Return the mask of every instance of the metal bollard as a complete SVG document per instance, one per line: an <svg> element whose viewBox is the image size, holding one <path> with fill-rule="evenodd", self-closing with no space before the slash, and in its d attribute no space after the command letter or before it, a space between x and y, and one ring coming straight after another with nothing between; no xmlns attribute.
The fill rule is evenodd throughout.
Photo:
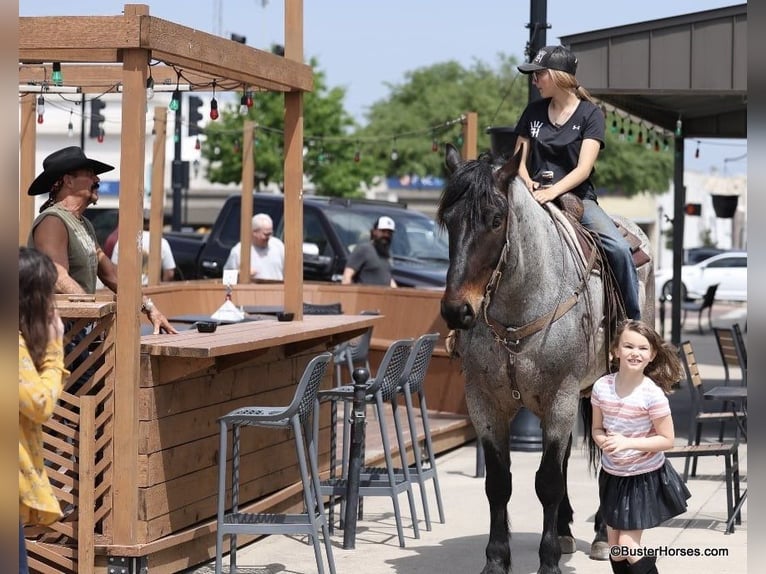
<svg viewBox="0 0 766 574"><path fill-rule="evenodd" d="M357 511L359 503L359 494L360 476L363 463L365 436L365 414L366 406L365 399L367 384L370 374L366 368L356 368L351 375L354 380L354 397L353 401L347 482L347 488L344 524L343 549L355 549L355 534L357 523Z"/></svg>

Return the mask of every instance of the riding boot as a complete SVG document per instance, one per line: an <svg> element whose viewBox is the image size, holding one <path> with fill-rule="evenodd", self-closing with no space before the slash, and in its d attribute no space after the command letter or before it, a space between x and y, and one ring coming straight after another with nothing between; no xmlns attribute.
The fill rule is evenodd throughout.
<svg viewBox="0 0 766 574"><path fill-rule="evenodd" d="M645 556L633 564L629 564L629 568L628 572L631 574L658 574L658 571L656 567L656 557L650 556Z"/></svg>
<svg viewBox="0 0 766 574"><path fill-rule="evenodd" d="M631 574L630 566L627 560L615 560L610 556L609 560L612 570L614 574Z"/></svg>

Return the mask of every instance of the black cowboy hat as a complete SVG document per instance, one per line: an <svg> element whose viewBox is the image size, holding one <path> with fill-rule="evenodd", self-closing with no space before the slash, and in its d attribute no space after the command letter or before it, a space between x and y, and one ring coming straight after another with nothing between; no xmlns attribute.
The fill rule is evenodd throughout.
<svg viewBox="0 0 766 574"><path fill-rule="evenodd" d="M81 169L92 169L96 175L113 170L113 166L86 157L82 149L77 146L70 146L52 153L43 160L43 172L33 181L28 190L28 195L36 195L49 193L54 183L65 174Z"/></svg>

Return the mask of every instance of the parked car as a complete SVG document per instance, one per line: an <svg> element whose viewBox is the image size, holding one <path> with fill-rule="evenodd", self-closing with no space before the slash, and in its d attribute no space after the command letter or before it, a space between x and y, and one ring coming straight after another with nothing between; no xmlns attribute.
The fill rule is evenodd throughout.
<svg viewBox="0 0 766 574"><path fill-rule="evenodd" d="M712 247L695 247L695 248L684 249L684 256L683 265L693 265L711 257L725 252L728 250Z"/></svg>
<svg viewBox="0 0 766 574"><path fill-rule="evenodd" d="M747 301L747 253L740 251L728 251L714 256L692 265L683 265L681 269L681 294L682 300L700 299L710 285L718 283L716 298L720 300ZM656 293L665 295L668 299L672 295L673 277L672 269L658 271L655 277Z"/></svg>
<svg viewBox="0 0 766 574"><path fill-rule="evenodd" d="M445 287L449 259L446 232L440 229L433 220L420 212L407 209L405 205L389 202L308 196L303 199L304 279L319 281L340 281L348 256L355 246L370 239L370 230L378 216L386 215L394 219L397 228L392 240L393 276L399 286L437 289ZM209 233L204 235L171 232L164 235L170 244L177 266L177 277L184 279L217 278L222 276L223 267L232 246L240 240L240 216L241 196L234 195L227 198ZM264 212L272 217L276 236L284 239L283 197L276 195L254 194L253 213Z"/></svg>

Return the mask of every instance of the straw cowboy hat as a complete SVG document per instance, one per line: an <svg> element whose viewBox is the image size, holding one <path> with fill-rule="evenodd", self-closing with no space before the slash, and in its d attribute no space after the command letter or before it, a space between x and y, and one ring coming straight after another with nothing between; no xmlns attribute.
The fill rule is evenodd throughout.
<svg viewBox="0 0 766 574"><path fill-rule="evenodd" d="M28 190L28 195L32 196L42 194L49 193L55 182L64 175L80 169L92 169L96 175L115 169L112 166L87 157L79 146L70 146L54 152L45 158L43 162L43 172L33 181Z"/></svg>

